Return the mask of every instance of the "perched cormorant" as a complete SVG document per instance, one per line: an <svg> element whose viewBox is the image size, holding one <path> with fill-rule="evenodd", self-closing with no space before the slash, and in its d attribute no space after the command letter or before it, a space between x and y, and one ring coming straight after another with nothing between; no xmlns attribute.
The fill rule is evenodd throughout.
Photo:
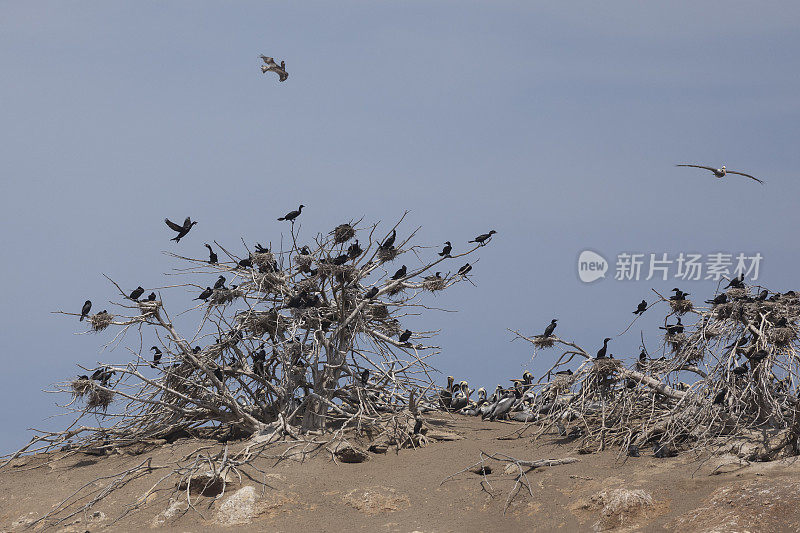
<svg viewBox="0 0 800 533"><path fill-rule="evenodd" d="M330 263L334 265L339 266L344 265L350 258L348 253L344 253L330 260Z"/></svg>
<svg viewBox="0 0 800 533"><path fill-rule="evenodd" d="M768 290L764 289L759 293L759 294L756 299L758 301L763 301L767 299L768 294Z"/></svg>
<svg viewBox="0 0 800 533"><path fill-rule="evenodd" d="M378 295L379 290L378 287L372 287L364 294L364 298L367 299L371 299Z"/></svg>
<svg viewBox="0 0 800 533"><path fill-rule="evenodd" d="M297 308L302 306L305 302L307 295L307 290L301 290L300 293L294 296L289 299L286 305L287 308Z"/></svg>
<svg viewBox="0 0 800 533"><path fill-rule="evenodd" d="M81 311L81 315L79 321L81 321L87 316L90 311L92 306L92 302L90 300L86 300L82 307Z"/></svg>
<svg viewBox="0 0 800 533"><path fill-rule="evenodd" d="M244 268L251 268L252 266L252 260L250 257L246 257L248 258L243 259L238 262L238 266Z"/></svg>
<svg viewBox="0 0 800 533"><path fill-rule="evenodd" d="M219 261L217 255L209 244L205 243L204 246L208 249L209 253L209 258L208 263L211 264L215 264Z"/></svg>
<svg viewBox="0 0 800 533"><path fill-rule="evenodd" d="M638 305L636 310L632 314L639 315L646 311L647 307L647 301L643 299Z"/></svg>
<svg viewBox="0 0 800 533"><path fill-rule="evenodd" d="M686 299L686 297L691 293L688 293L684 292L677 288L673 288L672 291L676 293L668 299L672 301L681 301Z"/></svg>
<svg viewBox="0 0 800 533"><path fill-rule="evenodd" d="M477 243L481 245L483 245L490 239L493 234L497 233L494 229L489 232L478 236L473 240L469 241L469 243Z"/></svg>
<svg viewBox="0 0 800 533"><path fill-rule="evenodd" d="M356 239L354 243L349 246L347 254L350 259L355 259L361 255L363 251L359 245L358 239Z"/></svg>
<svg viewBox="0 0 800 533"><path fill-rule="evenodd" d="M264 247L259 243L255 243L255 249L256 253L270 253L269 249Z"/></svg>
<svg viewBox="0 0 800 533"><path fill-rule="evenodd" d="M444 246L442 250L438 255L442 257L444 257L449 256L452 250L452 245L450 241L446 241Z"/></svg>
<svg viewBox="0 0 800 533"><path fill-rule="evenodd" d="M707 300L704 302L710 304L714 305L718 305L723 304L727 302L727 294L725 293L721 293L711 300Z"/></svg>
<svg viewBox="0 0 800 533"><path fill-rule="evenodd" d="M129 299L136 301L143 295L144 291L144 289L140 286L139 286L131 292L129 296Z"/></svg>
<svg viewBox="0 0 800 533"><path fill-rule="evenodd" d="M667 334L673 335L674 334L680 334L684 332L684 327L681 322L681 318L679 316L677 319L677 323L673 325L668 325L665 327L660 327L659 329L666 330Z"/></svg>
<svg viewBox="0 0 800 533"><path fill-rule="evenodd" d="M726 174L732 174L741 175L747 177L756 181L763 184L763 181L751 175L740 172L727 170L725 165L718 169L713 167L690 164L679 164L675 166L682 167L690 167L703 169L711 171L717 178L722 178L726 176Z"/></svg>
<svg viewBox="0 0 800 533"><path fill-rule="evenodd" d="M557 321L559 320L554 318L546 328L543 333L542 337L546 338L551 336L557 326Z"/></svg>
<svg viewBox="0 0 800 533"><path fill-rule="evenodd" d="M402 265L391 278L393 280L398 280L406 276L407 272L407 268L406 265Z"/></svg>
<svg viewBox="0 0 800 533"><path fill-rule="evenodd" d="M566 369L568 370L562 370L555 372L555 375L565 375L569 376L573 375L573 371L570 369Z"/></svg>
<svg viewBox="0 0 800 533"><path fill-rule="evenodd" d="M277 219L279 221L283 221L287 220L292 222L300 215L302 210L305 206L301 204L297 210L291 211L284 216Z"/></svg>
<svg viewBox="0 0 800 533"><path fill-rule="evenodd" d="M747 363L744 363L743 365L736 367L733 369L733 373L738 376L740 376L744 375L748 372L748 368Z"/></svg>
<svg viewBox="0 0 800 533"><path fill-rule="evenodd" d="M200 295L196 298L193 300L201 300L206 301L211 297L213 293L213 289L209 287L208 287L203 291L202 291Z"/></svg>
<svg viewBox="0 0 800 533"><path fill-rule="evenodd" d="M370 372L369 369L365 369L361 372L360 377L360 379L362 386L366 386L368 383L369 376Z"/></svg>
<svg viewBox="0 0 800 533"><path fill-rule="evenodd" d="M596 355L596 359L604 359L606 356L607 349L607 345L610 340L613 340L610 338L605 338L603 342L603 348L599 349Z"/></svg>
<svg viewBox="0 0 800 533"><path fill-rule="evenodd" d="M728 392L726 388L723 388L721 391L716 394L713 400L712 404L715 405L722 405Z"/></svg>
<svg viewBox="0 0 800 533"><path fill-rule="evenodd" d="M632 444L628 446L627 455L630 457L640 457L639 447L636 445Z"/></svg>
<svg viewBox="0 0 800 533"><path fill-rule="evenodd" d="M154 301L156 300L156 296L155 292L152 292L148 295L147 300L150 301Z"/></svg>
<svg viewBox="0 0 800 533"><path fill-rule="evenodd" d="M226 279L224 276L220 275L215 283L216 284L212 287L215 289L223 289Z"/></svg>
<svg viewBox="0 0 800 533"><path fill-rule="evenodd" d="M459 269L457 273L459 275L465 276L467 274L472 270L472 266L468 263L467 263Z"/></svg>
<svg viewBox="0 0 800 533"><path fill-rule="evenodd" d="M422 423L423 425L422 419L417 419L414 426L413 430L413 434L419 434L419 433L422 428Z"/></svg>
<svg viewBox="0 0 800 533"><path fill-rule="evenodd" d="M388 249L392 247L396 239L396 231L394 228L391 235L380 245L381 248Z"/></svg>
<svg viewBox="0 0 800 533"><path fill-rule="evenodd" d="M158 365L160 362L162 355L162 351L156 346L152 346L151 349L154 353L153 358L153 365Z"/></svg>
<svg viewBox="0 0 800 533"><path fill-rule="evenodd" d="M398 337L399 342L403 343L407 342L410 338L413 332L407 329Z"/></svg>
<svg viewBox="0 0 800 533"><path fill-rule="evenodd" d="M190 217L186 217L186 218L182 226L175 223L166 218L165 217L165 222L172 230L177 232L177 236L169 240L175 240L177 244L191 229L198 222L194 221L191 221Z"/></svg>
<svg viewBox="0 0 800 533"><path fill-rule="evenodd" d="M744 286L743 281L744 283L744 272L739 272L741 274L731 279L728 284L725 288L743 288Z"/></svg>

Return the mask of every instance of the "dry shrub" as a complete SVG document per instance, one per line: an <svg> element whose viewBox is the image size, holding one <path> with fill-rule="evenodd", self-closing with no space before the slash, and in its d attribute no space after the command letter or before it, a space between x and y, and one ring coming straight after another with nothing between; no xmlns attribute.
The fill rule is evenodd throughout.
<svg viewBox="0 0 800 533"><path fill-rule="evenodd" d="M398 249L393 246L388 248L380 247L378 249L377 255L380 261L385 262L389 262L395 259L399 253Z"/></svg>
<svg viewBox="0 0 800 533"><path fill-rule="evenodd" d="M355 230L351 225L346 223L347 224L342 224L336 227L332 233L333 233L335 243L340 244L347 242L355 236Z"/></svg>
<svg viewBox="0 0 800 533"><path fill-rule="evenodd" d="M595 525L595 529L600 530L616 529L630 519L646 513L654 504L651 494L641 489L634 490L619 488L620 489L603 490L592 496L590 500L594 506L600 507L601 518Z"/></svg>
<svg viewBox="0 0 800 533"><path fill-rule="evenodd" d="M114 317L110 314L106 312L102 312L89 316L89 322L92 328L96 332L100 332L107 328L112 322Z"/></svg>
<svg viewBox="0 0 800 533"><path fill-rule="evenodd" d="M693 310L693 303L689 300L684 299L682 300L670 300L670 306L673 312L679 315L682 315L689 312Z"/></svg>

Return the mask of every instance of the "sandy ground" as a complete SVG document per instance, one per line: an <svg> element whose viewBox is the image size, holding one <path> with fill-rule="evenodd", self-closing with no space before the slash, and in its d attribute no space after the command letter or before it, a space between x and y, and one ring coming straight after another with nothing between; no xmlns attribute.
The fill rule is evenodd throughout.
<svg viewBox="0 0 800 533"><path fill-rule="evenodd" d="M134 511L123 516L126 505L143 496L167 470L155 470L125 484L91 509L49 529L68 531L130 531L148 529L175 531L396 532L595 531L800 531L800 462L785 460L768 463L740 464L733 455L702 460L688 455L657 460L651 453L625 460L613 450L591 455L578 455L574 442L564 442L554 437L532 443L530 438L497 440L520 426L516 423L492 422L441 414L427 419L430 424L464 438L411 449L370 455L369 461L356 464L335 463L326 451L304 461L260 459L255 463L264 472L248 471L249 475L230 484L221 498L193 497L193 509L186 510L185 493L178 494L172 480ZM223 447L219 443L181 440L171 444L125 450L102 457L59 453L18 459L0 473L0 531L19 531L83 485L103 476L110 476L152 458L152 465L167 465L203 445L211 446L201 453L213 453ZM577 463L531 470L527 474L534 496L523 488L503 513L516 477L503 472L503 464L490 462L493 471L485 477L468 471L442 484L443 479L479 461L481 451L506 454L524 460L576 457ZM634 507L620 514L608 501L631 493L649 499L643 507ZM242 449L244 442L231 442L229 450ZM110 478L92 486L107 487ZM285 444L270 451L277 455Z"/></svg>

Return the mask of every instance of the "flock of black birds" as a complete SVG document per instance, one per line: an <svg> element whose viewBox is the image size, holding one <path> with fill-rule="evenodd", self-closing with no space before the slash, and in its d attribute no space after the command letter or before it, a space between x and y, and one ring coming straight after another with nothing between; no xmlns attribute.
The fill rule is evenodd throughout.
<svg viewBox="0 0 800 533"><path fill-rule="evenodd" d="M311 294L306 290L301 290L296 294L288 297L285 303L285 309L300 309L317 307L323 303L318 294ZM336 257L318 260L321 265L325 263L340 266L361 256L364 252L356 238L348 247L346 252ZM208 302L217 291L236 289L237 285L226 287L226 277L220 274L213 286L208 286L193 299ZM186 236L197 223L187 216L182 226L164 218L166 225L176 232L176 236L170 239L178 243ZM388 250L393 249L397 238L397 232L394 228L391 234L382 242L378 244L379 249ZM277 219L279 221L288 221L293 224L301 214L305 205L300 204L298 208ZM101 385L106 386L114 373L106 373L104 367L93 373L91 379L97 381L99 375ZM498 231L492 230L467 242L485 246ZM127 295L128 299L138 303L146 291L142 286L138 286ZM152 346L153 359L150 365L153 369L160 364L164 352L156 346ZM403 280L409 274L407 265L402 265L389 279L393 281ZM219 258L210 244L204 243L209 255L207 263L212 265L219 264ZM409 342L413 334L411 330L406 329L398 334L399 344L410 346ZM450 241L446 241L438 256L450 258L454 246ZM81 308L80 321L89 316L92 304L88 299ZM380 291L379 286L374 286L364 293L363 297L369 300L374 299ZM273 260L273 264L259 267L260 272L279 272L278 263ZM251 257L237 261L237 268L254 268ZM465 277L473 268L469 262L459 268L456 275ZM255 247L256 253L271 253L269 249L256 242ZM263 368L264 361L258 359L260 352L253 354L255 367ZM426 277L426 281L444 280L439 271L433 275ZM309 247L304 245L299 251L299 255L311 255ZM152 291L147 297L147 301L156 301L157 295ZM316 269L306 270L312 276L316 274ZM197 353L202 349L195 347L194 352ZM86 377L79 375L79 380Z"/></svg>

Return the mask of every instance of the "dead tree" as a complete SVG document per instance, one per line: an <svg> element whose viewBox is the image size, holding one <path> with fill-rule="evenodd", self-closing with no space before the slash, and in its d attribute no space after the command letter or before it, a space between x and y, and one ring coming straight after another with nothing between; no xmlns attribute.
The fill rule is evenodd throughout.
<svg viewBox="0 0 800 533"><path fill-rule="evenodd" d="M779 453L796 454L800 420L797 391L800 366L796 324L800 318L800 299L794 291L773 294L744 287L730 289L707 306L697 307L688 300L659 297L666 310L664 333L660 340L656 358L645 351L639 356L597 359L575 343L556 337L527 336L512 329L517 338L530 342L537 350L557 346L565 348L534 387L533 402L527 407L529 424L519 431L518 435L533 429L538 436L555 429L562 436L576 440L581 451L592 452L613 445L626 452L648 445L664 450L708 449L751 438L762 442L750 456L757 459L771 459ZM697 320L683 330L667 327L676 315L694 316ZM558 372L577 360L579 364L574 373Z"/></svg>
<svg viewBox="0 0 800 533"><path fill-rule="evenodd" d="M407 412L409 394L417 390L417 405L433 404L433 368L428 359L438 351L429 341L436 331L407 331L403 321L430 309L426 297L469 279L458 271L461 257L473 254L480 246L471 247L458 254L439 256L431 249L411 243L419 228L388 244L386 233L378 234L378 225L362 226L360 221L347 222L304 242L293 220L286 244L236 252L215 243L223 259L215 261L169 254L186 265L173 273L192 280L169 286L169 291L189 290L199 303L180 314L193 313L199 318L190 333L179 331L163 298L135 301L113 280L121 299L112 305L113 312L90 315L88 322L91 331L115 331L106 347L119 351L124 346L127 356L123 362L104 363L97 369L82 367L87 373L58 387L73 396L66 407L77 416L65 431L40 433L16 455L70 445L74 448L108 448L146 439L193 435L224 438L257 434L299 438L301 433L336 431L382 425L387 414ZM82 424L88 415L97 416L108 425ZM161 354L157 363L152 360L151 341ZM400 234L404 215L388 234Z"/></svg>

